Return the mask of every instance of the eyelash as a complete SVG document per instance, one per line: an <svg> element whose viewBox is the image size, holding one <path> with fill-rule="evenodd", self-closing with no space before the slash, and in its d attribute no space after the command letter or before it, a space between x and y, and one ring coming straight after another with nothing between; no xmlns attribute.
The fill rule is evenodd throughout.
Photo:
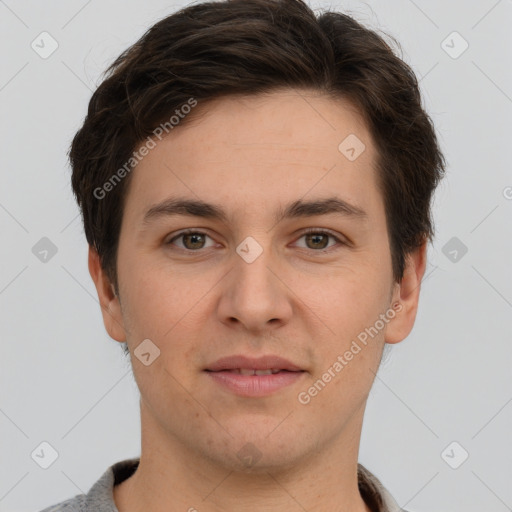
<svg viewBox="0 0 512 512"><path fill-rule="evenodd" d="M336 241L340 245L345 246L349 244L345 242L331 232L327 230L323 230L316 228L308 228L303 231L299 237L299 239L309 234L327 235ZM203 235L211 238L207 233L193 229L189 229L181 232L175 236L165 243L165 245L173 245L172 243L176 240L186 235L192 234ZM315 253L327 253L332 251L336 246L331 246L330 248L322 249L317 249L319 250L305 248L305 250L309 250ZM199 252L204 249L193 250L179 247L177 248L187 252Z"/></svg>

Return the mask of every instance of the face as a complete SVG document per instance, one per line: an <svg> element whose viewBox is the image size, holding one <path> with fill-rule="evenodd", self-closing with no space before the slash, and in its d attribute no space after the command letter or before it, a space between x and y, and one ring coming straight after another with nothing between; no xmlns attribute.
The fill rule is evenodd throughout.
<svg viewBox="0 0 512 512"><path fill-rule="evenodd" d="M204 116L169 133L134 169L125 205L118 250L119 299L101 288L102 272L91 264L100 297L111 313L103 315L110 335L130 347L134 375L140 390L143 426L164 444L228 468L240 468L251 457L251 470L296 464L326 449L340 448L359 434L366 400L386 342L397 342L410 331L416 309L417 291L402 297L399 285L394 284L383 199L377 187L375 166L377 154L368 131L352 104L310 92L281 91L262 96L220 99L207 105ZM241 355L251 358L270 355L283 358L301 371L284 371L285 362L268 362L267 367L283 370L274 375L242 375L214 365L221 358ZM413 289L417 289L421 263L411 271ZM250 369L252 361L234 361L231 366ZM403 299L400 312L390 308L394 301Z"/></svg>

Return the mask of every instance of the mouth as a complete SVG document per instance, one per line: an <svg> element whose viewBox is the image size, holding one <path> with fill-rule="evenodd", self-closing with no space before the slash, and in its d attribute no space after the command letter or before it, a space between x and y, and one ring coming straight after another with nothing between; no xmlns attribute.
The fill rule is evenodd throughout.
<svg viewBox="0 0 512 512"><path fill-rule="evenodd" d="M251 376L256 375L256 376L277 374L283 372L301 372L304 370L297 370L275 369L273 368L260 370L244 368L233 368L235 369L216 370L215 372L226 372L236 374L247 376ZM205 371L213 372L215 371L206 369Z"/></svg>
<svg viewBox="0 0 512 512"><path fill-rule="evenodd" d="M220 359L204 369L205 373L224 391L244 397L263 397L274 394L295 383L302 379L307 372L303 369L283 358L272 355L262 356L258 358L251 358L241 355L236 355Z"/></svg>
<svg viewBox="0 0 512 512"><path fill-rule="evenodd" d="M277 373L283 371L303 371L303 369L286 359L279 356L270 354L254 358L240 354L221 358L210 364L205 370L210 372L227 371L231 371L239 373L243 375L254 375L254 372L267 372L265 374Z"/></svg>

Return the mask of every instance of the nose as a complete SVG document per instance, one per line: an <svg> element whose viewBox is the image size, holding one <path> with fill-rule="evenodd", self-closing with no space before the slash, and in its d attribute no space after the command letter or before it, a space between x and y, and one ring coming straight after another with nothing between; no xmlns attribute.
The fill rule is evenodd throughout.
<svg viewBox="0 0 512 512"><path fill-rule="evenodd" d="M254 261L249 258L245 259L235 252L233 256L233 266L231 270L221 282L222 289L217 311L220 321L231 327L243 328L248 331L259 332L284 325L290 320L292 313L292 307L291 300L294 293L287 287L278 262L273 257L270 249L264 249Z"/></svg>

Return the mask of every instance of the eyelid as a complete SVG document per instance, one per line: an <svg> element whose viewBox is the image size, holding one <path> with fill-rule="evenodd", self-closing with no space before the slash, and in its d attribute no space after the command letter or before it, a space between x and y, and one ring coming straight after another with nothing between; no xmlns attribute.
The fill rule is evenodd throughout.
<svg viewBox="0 0 512 512"><path fill-rule="evenodd" d="M324 253L329 252L336 249L336 245L341 245L346 246L350 245L349 241L341 235L338 234L328 229L324 228L307 228L299 232L297 240L308 234L322 234L327 235L334 239L338 243L328 248L316 250L312 249L305 249L313 252L320 253Z"/></svg>
<svg viewBox="0 0 512 512"><path fill-rule="evenodd" d="M171 235L173 236L167 240L163 245L173 245L172 242L177 239L185 235L190 234L195 234L204 235L208 237L213 240L213 237L206 231L202 228L188 228ZM188 252L199 252L201 249L195 251L187 249L183 249L180 247L177 248L184 250Z"/></svg>
<svg viewBox="0 0 512 512"><path fill-rule="evenodd" d="M336 244L328 248L315 250L316 249L300 248L300 249L315 253L327 253L336 249L336 245L348 246L350 243L346 238L337 234L326 228L319 228L311 227L303 229L299 232L296 241L308 234L324 234L329 236L335 240ZM213 240L213 237L203 228L188 228L174 234L167 242L164 242L165 245L173 245L173 241L180 238L182 236L189 234L195 234L204 235ZM185 249L187 248L176 247L176 248L186 252L192 253L196 252L197 253L202 252L210 247L195 250Z"/></svg>

